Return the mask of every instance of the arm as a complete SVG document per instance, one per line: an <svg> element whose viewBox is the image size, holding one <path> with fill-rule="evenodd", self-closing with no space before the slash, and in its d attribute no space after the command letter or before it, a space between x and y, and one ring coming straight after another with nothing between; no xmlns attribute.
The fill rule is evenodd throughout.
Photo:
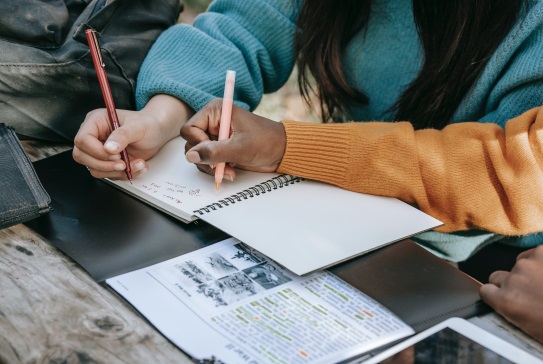
<svg viewBox="0 0 543 364"><path fill-rule="evenodd" d="M344 188L360 192L398 198L417 207L445 223L439 230L443 232L472 229L482 229L506 235L526 234L543 230L543 109L533 109L507 123L505 130L494 124L476 123L461 123L450 125L440 131L431 129L414 131L410 123L355 123L328 125L314 125L302 123L285 122L287 146L278 172L289 173L334 184Z"/></svg>
<svg viewBox="0 0 543 364"><path fill-rule="evenodd" d="M521 235L543 230L543 108L532 109L507 123L505 130L492 123L460 123L451 125L440 131L431 129L414 131L410 123L367 123L319 124L292 122L276 123L236 107L232 116L232 134L230 139L220 142L210 141L217 129L220 103L215 102L199 112L180 130L189 145L187 160L198 164L201 170L212 174L209 164L220 162L231 162L242 168L253 170L274 170L337 185L343 188L359 192L399 198L446 223L440 230L444 232L478 228L506 235Z"/></svg>
<svg viewBox="0 0 543 364"><path fill-rule="evenodd" d="M156 93L170 94L184 101L192 108L197 111L213 99L222 96L225 72L229 69L236 71L236 90L235 97L237 104L247 109L255 109L264 93L275 91L283 85L291 74L295 59L293 42L295 29L295 22L299 6L298 1L282 0L253 0L249 1L229 0L217 0L211 4L208 11L198 16L193 26L180 24L170 28L161 35L153 46L145 60L139 73L136 94L137 107L142 107Z"/></svg>

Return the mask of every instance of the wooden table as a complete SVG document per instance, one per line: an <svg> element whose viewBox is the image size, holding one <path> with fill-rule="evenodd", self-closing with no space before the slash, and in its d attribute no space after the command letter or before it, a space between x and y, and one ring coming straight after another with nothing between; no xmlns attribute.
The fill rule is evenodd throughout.
<svg viewBox="0 0 543 364"><path fill-rule="evenodd" d="M121 298L108 289L94 281L78 264L24 225L18 225L0 231L0 363L193 363L186 355L166 339ZM494 313L470 319L476 324L543 359L543 347ZM64 145L23 142L28 153L34 161L66 150L71 146Z"/></svg>

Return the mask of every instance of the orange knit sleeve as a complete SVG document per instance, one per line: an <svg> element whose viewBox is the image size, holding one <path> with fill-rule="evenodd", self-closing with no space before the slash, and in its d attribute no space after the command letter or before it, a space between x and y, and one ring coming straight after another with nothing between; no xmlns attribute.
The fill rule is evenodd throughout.
<svg viewBox="0 0 543 364"><path fill-rule="evenodd" d="M543 231L543 108L536 108L508 121L504 130L493 123L468 122L452 124L441 130L428 129L415 131L409 122L379 122L328 124L316 124L284 121L287 139L286 151L277 172L292 174L337 185L343 188L363 193L394 197L413 205L445 223L438 231L447 232L477 228L505 235L521 235Z"/></svg>

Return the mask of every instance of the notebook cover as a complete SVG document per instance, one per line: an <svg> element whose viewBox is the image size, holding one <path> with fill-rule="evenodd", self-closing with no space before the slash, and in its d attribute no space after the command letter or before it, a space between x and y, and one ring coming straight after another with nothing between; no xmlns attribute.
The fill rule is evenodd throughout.
<svg viewBox="0 0 543 364"><path fill-rule="evenodd" d="M224 239L229 236L203 221L186 224L126 194L114 187L93 178L84 167L72 161L71 150L34 163L37 173L52 199L52 212L27 224L76 261L98 281L172 258ZM449 317L455 316L467 318L484 311L485 307L479 300L478 291L480 284L454 267L433 255L409 240L405 240L333 267L330 271L387 307L415 329L420 331Z"/></svg>

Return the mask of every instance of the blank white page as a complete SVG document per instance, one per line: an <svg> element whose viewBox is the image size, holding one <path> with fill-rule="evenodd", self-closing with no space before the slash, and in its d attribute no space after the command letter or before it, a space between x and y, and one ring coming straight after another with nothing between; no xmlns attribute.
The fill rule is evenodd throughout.
<svg viewBox="0 0 543 364"><path fill-rule="evenodd" d="M345 190L335 186L308 180L305 180L231 205L205 214L199 217L252 247L299 275L303 275L324 268L385 245L442 225L439 221L411 206L396 199L362 194Z"/></svg>

